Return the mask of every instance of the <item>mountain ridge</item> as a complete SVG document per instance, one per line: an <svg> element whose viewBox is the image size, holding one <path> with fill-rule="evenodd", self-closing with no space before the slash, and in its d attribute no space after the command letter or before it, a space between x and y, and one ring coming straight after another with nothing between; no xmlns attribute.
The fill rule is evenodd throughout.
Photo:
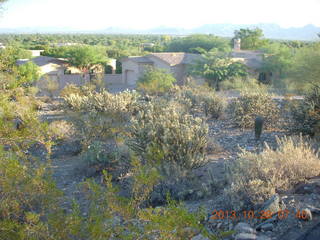
<svg viewBox="0 0 320 240"><path fill-rule="evenodd" d="M10 34L19 33L75 33L108 34L160 34L177 35L200 34L211 34L223 37L232 37L235 30L242 28L253 28L257 27L262 29L266 38L289 40L301 40L310 41L319 39L317 35L320 33L320 28L311 24L300 27L283 28L276 24L270 23L261 23L257 24L207 24L194 28L190 29L161 26L144 30L132 29L128 28L110 27L98 30L79 30L71 28L59 27L36 27L14 28L0 28L0 33L12 33Z"/></svg>

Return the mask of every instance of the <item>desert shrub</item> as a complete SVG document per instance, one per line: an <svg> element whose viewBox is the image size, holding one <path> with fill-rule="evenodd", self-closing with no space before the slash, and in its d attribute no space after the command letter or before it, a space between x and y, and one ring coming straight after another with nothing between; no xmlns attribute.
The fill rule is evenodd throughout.
<svg viewBox="0 0 320 240"><path fill-rule="evenodd" d="M291 101L291 104L289 108L293 118L293 123L290 129L294 132L300 132L304 134L307 134L311 136L319 136L320 132L320 85L314 85L311 91L305 96L304 100L300 101L299 100L295 101Z"/></svg>
<svg viewBox="0 0 320 240"><path fill-rule="evenodd" d="M47 173L47 166L42 164L31 164L24 155L22 159L20 154L18 157L15 153L6 151L0 148L0 227L0 238L9 240L24 239L49 239L50 235L46 224L42 219L49 213L53 211L57 208L57 201L61 196L61 192L55 188L55 185Z"/></svg>
<svg viewBox="0 0 320 240"><path fill-rule="evenodd" d="M51 137L55 140L67 140L72 138L75 134L75 130L71 123L64 120L57 120L59 121L54 121L50 123L48 127L48 131L50 132Z"/></svg>
<svg viewBox="0 0 320 240"><path fill-rule="evenodd" d="M246 91L255 92L260 89L261 90L265 89L266 91L266 85L263 85L259 84L258 80L257 80L253 78L245 78L247 79L239 78L235 78L227 80L226 80L220 83L221 90L233 90Z"/></svg>
<svg viewBox="0 0 320 240"><path fill-rule="evenodd" d="M301 137L299 138L289 138L277 139L278 147L275 151L267 145L264 151L258 154L244 151L239 155L239 158L226 164L229 171L227 178L231 182L225 193L229 202L236 207L248 207L254 204L261 203L271 197L274 193L288 190L298 183L304 181L309 178L320 174L320 161L316 152L311 147L309 143Z"/></svg>
<svg viewBox="0 0 320 240"><path fill-rule="evenodd" d="M216 95L216 93L210 88L206 86L192 85L189 86L177 87L173 89L168 94L171 98L177 102L181 103L183 105L192 112L204 112L206 116L209 116L216 119L220 117L223 113L225 109L226 104L224 99Z"/></svg>
<svg viewBox="0 0 320 240"><path fill-rule="evenodd" d="M97 172L101 172L106 169L114 178L116 178L123 174L127 173L130 166L130 161L131 157L128 148L124 145L120 145L115 142L114 143L106 142L94 141L89 145L87 149L83 154L82 158L84 159L88 166L95 168Z"/></svg>
<svg viewBox="0 0 320 240"><path fill-rule="evenodd" d="M210 116L215 119L217 119L221 116L224 111L225 105L221 98L213 94L209 95L203 96L203 106L204 112L206 116Z"/></svg>
<svg viewBox="0 0 320 240"><path fill-rule="evenodd" d="M132 120L129 130L129 136L127 140L127 144L136 154L144 159L147 159L147 155L154 154L160 155L158 160L164 164L177 164L182 167L189 169L198 167L206 163L206 156L205 151L207 143L208 127L200 118L195 118L190 115L179 113L174 105L152 102L145 105L145 109L141 110Z"/></svg>
<svg viewBox="0 0 320 240"><path fill-rule="evenodd" d="M250 128L254 126L254 119L258 116L262 116L264 119L264 127L269 128L275 127L278 121L279 117L279 109L276 103L273 101L271 96L265 93L242 93L240 97L234 100L230 105L229 109L235 124L240 127L245 128Z"/></svg>
<svg viewBox="0 0 320 240"><path fill-rule="evenodd" d="M144 73L138 80L137 85L138 89L142 90L151 94L164 93L173 87L176 80L173 76L173 75L166 71L166 70L154 68L148 68Z"/></svg>
<svg viewBox="0 0 320 240"><path fill-rule="evenodd" d="M135 109L137 100L139 95L135 92L124 91L118 94L112 94L106 91L99 93L94 91L90 91L84 95L72 94L64 98L66 103L65 106L67 113L75 127L79 136L83 141L86 146L96 139L99 140L105 139L113 137L122 131L129 119L132 113Z"/></svg>
<svg viewBox="0 0 320 240"><path fill-rule="evenodd" d="M81 95L81 88L73 84L69 84L66 86L61 90L60 95L62 98L67 97L72 94L76 94Z"/></svg>
<svg viewBox="0 0 320 240"><path fill-rule="evenodd" d="M136 159L132 163L131 176L132 174L132 192L130 197L120 197L118 193L119 191L111 182L112 177L104 172L104 180L105 186L101 186L91 180L86 181L83 185L91 199L90 209L89 214L81 229L84 229L90 239L110 238L115 235L117 239L172 239L176 240L189 238L201 233L209 237L215 237L208 233L200 223L204 218L204 211L198 211L190 214L184 205L171 200L168 196L168 205L164 207L158 208L149 207L141 208L141 204L147 200L153 188L159 180L160 176L156 169L146 165L142 165L140 161ZM116 215L116 219L112 218Z"/></svg>
<svg viewBox="0 0 320 240"><path fill-rule="evenodd" d="M1 92L0 97L0 144L12 147L22 148L26 149L33 144L37 142L40 142L44 144L49 148L50 142L50 136L48 133L48 128L46 123L42 123L39 121L37 111L36 113L37 103L34 97L26 96L23 89L14 89L16 90L5 91Z"/></svg>

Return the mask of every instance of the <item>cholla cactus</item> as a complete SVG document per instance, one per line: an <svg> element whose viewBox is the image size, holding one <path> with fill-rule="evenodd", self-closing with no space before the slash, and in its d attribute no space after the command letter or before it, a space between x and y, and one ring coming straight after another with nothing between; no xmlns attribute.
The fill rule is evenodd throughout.
<svg viewBox="0 0 320 240"><path fill-rule="evenodd" d="M71 94L64 98L66 103L66 108L68 111L70 118L78 130L78 132L83 140L83 143L86 145L96 139L105 139L117 135L125 126L136 107L138 96L137 92L130 92L126 91L118 94L112 94L106 91L100 93L93 91L88 91L85 95Z"/></svg>
<svg viewBox="0 0 320 240"><path fill-rule="evenodd" d="M280 111L277 105L273 100L271 96L267 94L263 93L244 93L238 98L233 101L230 106L230 111L235 124L240 127L245 128L253 128L256 116L258 115L264 118L264 127L269 128L274 127L278 122L280 115L279 113Z"/></svg>
<svg viewBox="0 0 320 240"><path fill-rule="evenodd" d="M176 164L186 169L190 169L198 167L206 163L207 160L205 151L207 144L208 126L199 118L195 118L189 115L179 112L174 104L161 102L153 102L146 104L145 109L139 112L137 116L132 119L129 131L130 136L127 140L128 146L138 155L147 161L153 161L161 164L170 163Z"/></svg>

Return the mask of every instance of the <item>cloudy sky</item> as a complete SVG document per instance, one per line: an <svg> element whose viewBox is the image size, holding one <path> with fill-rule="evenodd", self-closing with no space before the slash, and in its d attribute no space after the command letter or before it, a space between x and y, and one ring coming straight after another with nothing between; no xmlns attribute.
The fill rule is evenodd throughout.
<svg viewBox="0 0 320 240"><path fill-rule="evenodd" d="M302 26L310 23L320 27L320 0L218 0L111 0L10 0L4 6L0 20L0 27L5 28L28 27L70 27L76 29L93 30L114 27L142 29L146 29L161 26L191 28L206 24L222 23L245 24L270 23L277 23L283 27Z"/></svg>

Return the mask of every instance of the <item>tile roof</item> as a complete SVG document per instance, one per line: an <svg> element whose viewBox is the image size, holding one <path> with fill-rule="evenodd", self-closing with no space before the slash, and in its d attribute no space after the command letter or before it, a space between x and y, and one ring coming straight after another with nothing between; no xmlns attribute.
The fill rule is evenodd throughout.
<svg viewBox="0 0 320 240"><path fill-rule="evenodd" d="M152 63L155 61L151 58L156 58L161 60L171 66L177 65L180 64L189 64L195 61L196 60L201 58L201 55L197 54L193 54L180 52L166 52L162 53L152 53L148 55L142 57L136 56L128 57L122 60L122 61L131 60L138 63Z"/></svg>
<svg viewBox="0 0 320 240"><path fill-rule="evenodd" d="M236 61L240 61L242 62L249 67L255 69L257 69L261 67L263 62L263 52L259 51L239 50L241 51L235 51L231 52L230 56Z"/></svg>
<svg viewBox="0 0 320 240"><path fill-rule="evenodd" d="M29 61L33 61L32 62L40 67L48 64L51 63L59 65L63 65L67 63L67 61L60 59L52 57L44 56L37 56L39 57L35 57L30 60L28 60L22 59L17 61L17 65L21 65L24 64Z"/></svg>
<svg viewBox="0 0 320 240"><path fill-rule="evenodd" d="M153 56L160 59L161 60L172 66L180 64L189 64L202 57L198 54L193 54L181 52L165 52L163 53L152 53L146 56Z"/></svg>

